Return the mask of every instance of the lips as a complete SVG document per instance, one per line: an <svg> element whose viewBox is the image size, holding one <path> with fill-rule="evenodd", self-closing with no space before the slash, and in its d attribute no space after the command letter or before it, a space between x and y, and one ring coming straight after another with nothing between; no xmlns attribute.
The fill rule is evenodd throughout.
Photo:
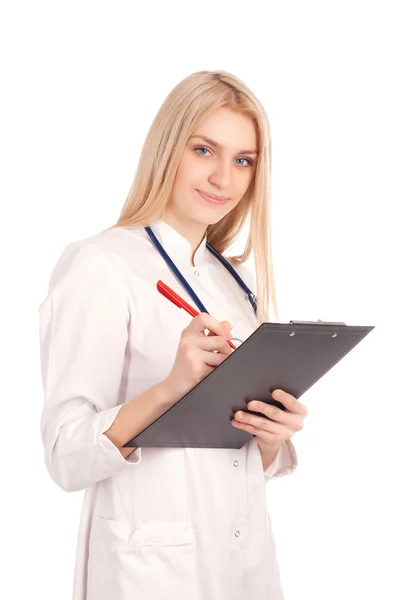
<svg viewBox="0 0 400 600"><path fill-rule="evenodd" d="M227 203L229 199L227 198L220 198L212 196L209 195L204 192L197 190L201 197L205 200L213 204L216 204L221 205Z"/></svg>

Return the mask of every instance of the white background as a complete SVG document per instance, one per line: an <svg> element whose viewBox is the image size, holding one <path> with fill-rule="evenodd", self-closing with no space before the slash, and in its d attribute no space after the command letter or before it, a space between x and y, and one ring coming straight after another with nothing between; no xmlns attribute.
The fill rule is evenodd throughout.
<svg viewBox="0 0 400 600"><path fill-rule="evenodd" d="M67 494L56 487L45 470L39 428L42 399L38 345L38 306L45 296L50 272L66 244L99 231L116 222L132 180L145 135L166 94L184 77L198 70L224 69L237 75L254 90L266 109L271 123L273 156L273 239L281 321L292 319L323 319L376 327L372 333L302 398L310 410L305 429L294 438L300 461L297 473L267 486L286 600L399 599L399 416L399 247L398 236L400 107L399 80L399 19L395 16L396 2L298 2L182 2L16 1L2 2L0 18L1 94L1 194L2 366L1 389L2 523L2 597L9 599L29 597L63 600L70 598L82 493Z"/></svg>

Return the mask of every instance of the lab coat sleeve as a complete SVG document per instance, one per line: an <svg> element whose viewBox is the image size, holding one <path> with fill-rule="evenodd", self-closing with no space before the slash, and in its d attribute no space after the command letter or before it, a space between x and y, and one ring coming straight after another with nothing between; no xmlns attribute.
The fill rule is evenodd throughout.
<svg viewBox="0 0 400 600"><path fill-rule="evenodd" d="M141 449L135 449L126 460L117 448L104 433L111 426L123 404L118 402L120 388L124 378L125 355L128 339L129 312L124 284L117 271L112 257L93 243L75 242L64 250L53 272L47 297L39 308L40 352L44 398L44 403L41 420L41 434L45 452L45 463L52 479L65 491L81 490L112 475L119 469L133 468L141 462Z"/></svg>
<svg viewBox="0 0 400 600"><path fill-rule="evenodd" d="M291 440L286 440L281 446L276 457L269 467L264 472L264 477L266 481L280 477L292 474L298 466L298 457L294 446Z"/></svg>

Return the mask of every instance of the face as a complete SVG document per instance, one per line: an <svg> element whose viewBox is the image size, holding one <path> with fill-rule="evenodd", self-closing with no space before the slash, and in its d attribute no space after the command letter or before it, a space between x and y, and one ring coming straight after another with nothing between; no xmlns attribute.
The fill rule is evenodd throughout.
<svg viewBox="0 0 400 600"><path fill-rule="evenodd" d="M230 108L224 107L214 111L204 119L188 141L181 159L174 184L172 195L167 209L170 219L205 230L208 225L216 223L237 206L251 183L254 174L257 157L257 136L253 121L247 116L234 112ZM203 196L208 193L215 198Z"/></svg>

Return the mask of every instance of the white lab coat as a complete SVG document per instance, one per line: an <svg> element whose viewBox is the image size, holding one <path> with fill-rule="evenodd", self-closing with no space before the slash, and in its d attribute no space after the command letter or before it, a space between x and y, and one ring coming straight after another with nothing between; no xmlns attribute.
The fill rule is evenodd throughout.
<svg viewBox="0 0 400 600"><path fill-rule="evenodd" d="M285 443L272 465L264 473L258 446L253 439L241 449L166 448L138 448L126 460L103 432L110 427L122 405L166 377L171 370L182 330L192 320L189 315L172 304L157 292L156 283L160 278L193 305L191 300L153 246L144 229L115 229L75 242L64 250L52 274L48 295L40 307L40 329L42 374L45 398L41 426L47 468L54 481L65 491L85 490L77 548L73 600L280 600L282 593L274 541L266 505L266 480L292 473L298 463L292 442ZM223 266L206 248L204 238L191 265L191 244L171 226L159 219L152 229L214 318L232 322L234 336L245 340L257 326L253 310L239 285ZM252 289L251 272L242 265L238 270Z"/></svg>

